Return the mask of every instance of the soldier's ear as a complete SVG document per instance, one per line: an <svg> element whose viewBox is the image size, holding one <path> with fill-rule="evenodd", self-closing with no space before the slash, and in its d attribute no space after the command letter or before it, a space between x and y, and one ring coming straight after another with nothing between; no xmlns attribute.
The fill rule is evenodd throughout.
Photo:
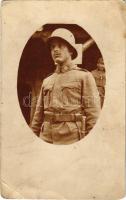
<svg viewBox="0 0 126 200"><path fill-rule="evenodd" d="M73 53L70 49L69 51L72 59Z"/></svg>
<svg viewBox="0 0 126 200"><path fill-rule="evenodd" d="M72 59L73 56L73 49L72 51L71 47L68 48Z"/></svg>
<svg viewBox="0 0 126 200"><path fill-rule="evenodd" d="M70 51L70 54L72 58L73 52Z"/></svg>

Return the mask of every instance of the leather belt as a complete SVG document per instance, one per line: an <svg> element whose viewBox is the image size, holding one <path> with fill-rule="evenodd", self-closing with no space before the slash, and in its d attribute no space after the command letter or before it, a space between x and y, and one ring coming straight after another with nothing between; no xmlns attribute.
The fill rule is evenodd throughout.
<svg viewBox="0 0 126 200"><path fill-rule="evenodd" d="M49 113L47 114L48 113L44 114L44 121L55 122L70 122L81 121L82 117L82 114L57 114Z"/></svg>

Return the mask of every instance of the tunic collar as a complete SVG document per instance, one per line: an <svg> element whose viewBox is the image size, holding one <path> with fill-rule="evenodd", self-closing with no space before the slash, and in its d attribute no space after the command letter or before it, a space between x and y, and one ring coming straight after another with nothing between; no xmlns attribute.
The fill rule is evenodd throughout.
<svg viewBox="0 0 126 200"><path fill-rule="evenodd" d="M65 65L61 67L62 66L57 65L55 72L56 73L64 73L73 69L77 68L77 66L73 64L69 65Z"/></svg>

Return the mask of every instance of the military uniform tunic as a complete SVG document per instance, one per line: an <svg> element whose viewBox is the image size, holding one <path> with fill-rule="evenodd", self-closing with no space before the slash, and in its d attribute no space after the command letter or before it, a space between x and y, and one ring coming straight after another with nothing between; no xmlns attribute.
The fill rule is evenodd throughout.
<svg viewBox="0 0 126 200"><path fill-rule="evenodd" d="M40 134L40 138L48 142L56 144L69 144L77 141L86 135L94 126L99 115L100 109L100 103L98 91L96 86L95 81L91 73L86 71L82 71L81 69L76 66L69 67L65 66L61 71L58 69L50 76L43 81L35 112L31 127L36 134ZM60 116L62 117L63 114L74 115L80 114L84 117L85 116L87 120L73 121L60 121ZM45 114L54 115L59 115L59 121L45 120ZM85 133L80 136L80 132L83 125L85 125L81 123L85 123L86 128Z"/></svg>

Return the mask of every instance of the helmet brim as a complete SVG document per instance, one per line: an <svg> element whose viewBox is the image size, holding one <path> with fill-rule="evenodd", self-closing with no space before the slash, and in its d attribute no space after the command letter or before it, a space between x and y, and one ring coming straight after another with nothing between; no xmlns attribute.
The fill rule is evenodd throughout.
<svg viewBox="0 0 126 200"><path fill-rule="evenodd" d="M71 50L73 54L72 55L72 59L75 59L76 58L78 54L77 51L74 46L73 46L66 40L62 38L57 36L55 36L48 38L47 43L48 47L49 45L49 48L53 40L54 41L55 39L59 39L62 40L65 44L66 42L66 44L70 50L70 52Z"/></svg>

